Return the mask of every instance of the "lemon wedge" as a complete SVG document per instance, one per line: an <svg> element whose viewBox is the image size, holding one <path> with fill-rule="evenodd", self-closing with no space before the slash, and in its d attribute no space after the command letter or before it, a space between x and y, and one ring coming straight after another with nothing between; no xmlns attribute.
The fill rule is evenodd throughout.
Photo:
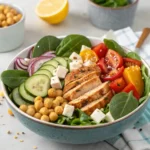
<svg viewBox="0 0 150 150"><path fill-rule="evenodd" d="M36 11L35 9L37 15L42 19L51 24L57 24L61 22L65 19L68 14L69 9L68 0L43 0L39 2L36 7Z"/></svg>

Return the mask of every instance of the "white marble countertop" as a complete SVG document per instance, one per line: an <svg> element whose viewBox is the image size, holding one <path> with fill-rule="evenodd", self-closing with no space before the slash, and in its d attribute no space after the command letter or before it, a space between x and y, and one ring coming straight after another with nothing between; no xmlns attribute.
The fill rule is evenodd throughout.
<svg viewBox="0 0 150 150"><path fill-rule="evenodd" d="M66 20L62 23L58 25L49 25L44 22L38 18L34 12L35 6L38 0L26 0L22 1L14 0L4 0L2 1L14 3L21 6L25 10L26 14L25 31L26 29L25 35L25 39L23 45L19 48L11 52L4 53L0 53L0 69L5 69L12 58L20 51L26 47L38 41L42 37L48 34L55 35L65 35L73 33L77 33L92 36L101 37L106 31L98 29L92 25L89 21L87 11L87 0L69 0L70 6L70 10L69 15ZM114 148L104 142L100 142L95 144L85 145L72 145L56 143L44 138L37 135L26 128L14 117L9 116L7 112L7 108L5 102L2 102L2 105L0 105L0 150L32 150L34 146L37 146L39 150L77 150L75 149L82 150L91 150L91 149L95 150L99 149L104 150L114 150ZM134 23L132 27L134 31L140 31L145 27L150 26L149 20L150 16L149 10L150 10L149 0L141 0L139 3L137 12L136 14ZM10 130L13 134L6 134ZM14 139L14 135L18 137L18 139ZM18 131L21 135L16 135ZM23 136L21 132L26 132ZM24 140L24 142L20 142L20 140Z"/></svg>

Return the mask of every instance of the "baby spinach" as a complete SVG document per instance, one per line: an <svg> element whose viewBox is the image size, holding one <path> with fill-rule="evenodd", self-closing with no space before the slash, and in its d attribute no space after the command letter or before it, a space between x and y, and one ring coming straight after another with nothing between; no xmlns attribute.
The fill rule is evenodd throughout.
<svg viewBox="0 0 150 150"><path fill-rule="evenodd" d="M48 35L50 36L46 36L39 40L37 44L36 45L33 50L33 55L32 53L33 57L37 57L42 55L44 53L48 51L55 51L59 44L60 44L61 40L57 38L54 36Z"/></svg>
<svg viewBox="0 0 150 150"><path fill-rule="evenodd" d="M20 70L5 70L7 71L3 71L1 75L1 79L4 84L8 86L8 87L13 89L17 87L26 80L29 76L28 72Z"/></svg>
<svg viewBox="0 0 150 150"><path fill-rule="evenodd" d="M144 78L144 90L145 88L143 96L148 96L148 95L150 92L150 77L148 75L148 71L145 65L142 65L141 69L143 78Z"/></svg>
<svg viewBox="0 0 150 150"><path fill-rule="evenodd" d="M129 4L129 1L127 0L94 0L92 1L102 6L107 7L115 7L113 8L118 7L125 6Z"/></svg>
<svg viewBox="0 0 150 150"><path fill-rule="evenodd" d="M104 39L104 42L108 48L113 50L117 52L122 56L126 56L126 54L123 48L116 42L114 40Z"/></svg>
<svg viewBox="0 0 150 150"><path fill-rule="evenodd" d="M57 121L58 124L71 125L73 126L78 125L82 125L80 126L85 125L92 125L96 124L91 118L91 117L86 114L79 109L75 109L73 116L71 118L65 117L67 116L60 115Z"/></svg>
<svg viewBox="0 0 150 150"><path fill-rule="evenodd" d="M137 99L133 96L132 90L130 93L126 93L122 92L118 94L117 94L114 96L113 97L111 101L109 106L110 110L110 112L115 120L116 119L117 119L122 117L126 115L131 112L138 107L138 103Z"/></svg>
<svg viewBox="0 0 150 150"><path fill-rule="evenodd" d="M57 48L56 50L56 54L59 56L62 56L67 57L71 55L73 51L74 52L79 53L81 49L82 45L84 45L90 47L91 47L91 43L89 39L82 35L72 34L73 35L69 35L62 40L60 44Z"/></svg>
<svg viewBox="0 0 150 150"><path fill-rule="evenodd" d="M141 60L141 57L135 52L128 52L126 56L126 57L138 60Z"/></svg>

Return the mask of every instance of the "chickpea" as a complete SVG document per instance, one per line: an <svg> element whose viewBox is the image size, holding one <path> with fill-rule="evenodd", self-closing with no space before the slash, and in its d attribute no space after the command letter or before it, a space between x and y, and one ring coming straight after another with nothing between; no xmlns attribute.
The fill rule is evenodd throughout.
<svg viewBox="0 0 150 150"><path fill-rule="evenodd" d="M35 112L35 109L31 108L28 108L26 112L28 115L33 116L34 116Z"/></svg>
<svg viewBox="0 0 150 150"><path fill-rule="evenodd" d="M55 108L55 107L60 105L60 102L59 101L55 99L53 102L53 106L51 107Z"/></svg>
<svg viewBox="0 0 150 150"><path fill-rule="evenodd" d="M40 119L42 115L39 113L35 113L34 116L35 118Z"/></svg>
<svg viewBox="0 0 150 150"><path fill-rule="evenodd" d="M53 122L57 120L58 118L58 116L56 112L51 112L49 116L51 122L52 121Z"/></svg>
<svg viewBox="0 0 150 150"><path fill-rule="evenodd" d="M6 21L2 21L2 27L7 27L8 26Z"/></svg>
<svg viewBox="0 0 150 150"><path fill-rule="evenodd" d="M51 108L53 104L53 99L51 98L45 98L44 101L44 106L47 108Z"/></svg>
<svg viewBox="0 0 150 150"><path fill-rule="evenodd" d="M32 108L35 109L34 105L28 105L28 108Z"/></svg>
<svg viewBox="0 0 150 150"><path fill-rule="evenodd" d="M14 24L14 22L13 18L9 17L8 19L7 17L7 24L10 25Z"/></svg>
<svg viewBox="0 0 150 150"><path fill-rule="evenodd" d="M54 112L54 109L50 109L48 110L50 115L51 112Z"/></svg>
<svg viewBox="0 0 150 150"><path fill-rule="evenodd" d="M61 90L56 90L56 96L62 96L63 95L63 91Z"/></svg>
<svg viewBox="0 0 150 150"><path fill-rule="evenodd" d="M0 10L3 11L5 7L4 5L0 5Z"/></svg>
<svg viewBox="0 0 150 150"><path fill-rule="evenodd" d="M10 11L8 8L5 8L3 12L5 15Z"/></svg>
<svg viewBox="0 0 150 150"><path fill-rule="evenodd" d="M18 22L18 17L17 16L13 16L13 20L16 22Z"/></svg>
<svg viewBox="0 0 150 150"><path fill-rule="evenodd" d="M37 112L38 111L44 106L44 105L42 101L36 101L34 105L34 106Z"/></svg>
<svg viewBox="0 0 150 150"><path fill-rule="evenodd" d="M43 115L48 115L49 113L49 112L48 108L44 107L42 107L39 112Z"/></svg>
<svg viewBox="0 0 150 150"><path fill-rule="evenodd" d="M56 96L56 89L52 88L48 90L48 96L51 98L55 98Z"/></svg>
<svg viewBox="0 0 150 150"><path fill-rule="evenodd" d="M11 18L9 17L13 18L13 14L10 12L9 11L6 15L7 18Z"/></svg>
<svg viewBox="0 0 150 150"><path fill-rule="evenodd" d="M60 103L61 105L64 101L64 98L60 96L57 96L55 100L58 100Z"/></svg>
<svg viewBox="0 0 150 150"><path fill-rule="evenodd" d="M18 21L22 18L22 14L19 14L17 15Z"/></svg>
<svg viewBox="0 0 150 150"><path fill-rule="evenodd" d="M21 111L22 110L24 112L26 112L28 108L28 106L24 104L19 107Z"/></svg>
<svg viewBox="0 0 150 150"><path fill-rule="evenodd" d="M49 117L47 115L43 115L41 118L41 120L49 122Z"/></svg>
<svg viewBox="0 0 150 150"><path fill-rule="evenodd" d="M63 112L63 107L61 106L56 106L55 108L55 112L59 115L61 115Z"/></svg>
<svg viewBox="0 0 150 150"><path fill-rule="evenodd" d="M43 101L43 98L41 96L37 96L34 100L34 104L35 102L41 100L39 101Z"/></svg>
<svg viewBox="0 0 150 150"><path fill-rule="evenodd" d="M63 104L61 106L64 108L67 103L68 102L63 102Z"/></svg>
<svg viewBox="0 0 150 150"><path fill-rule="evenodd" d="M6 16L4 14L0 13L0 20L2 21L6 19Z"/></svg>
<svg viewBox="0 0 150 150"><path fill-rule="evenodd" d="M0 19L0 28L2 25L2 23Z"/></svg>
<svg viewBox="0 0 150 150"><path fill-rule="evenodd" d="M17 15L17 11L16 10L12 8L11 10L10 8L10 12L11 12L15 15Z"/></svg>

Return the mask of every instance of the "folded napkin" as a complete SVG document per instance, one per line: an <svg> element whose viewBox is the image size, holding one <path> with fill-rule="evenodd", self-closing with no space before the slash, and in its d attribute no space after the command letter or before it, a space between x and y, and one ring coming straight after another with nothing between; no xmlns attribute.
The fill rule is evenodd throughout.
<svg viewBox="0 0 150 150"><path fill-rule="evenodd" d="M132 128L128 129L121 134L111 139L107 140L107 142L113 146L115 148L119 150L150 150L150 101L146 109L142 115L139 120ZM147 38L143 45L140 49L136 49L135 46L141 34L141 32L134 33L130 27L127 27L127 28L119 30L114 32L115 37L120 45L124 46L128 48L133 51L136 51L149 65L150 63L150 36ZM108 37L113 34L111 30L110 32L109 30Z"/></svg>

